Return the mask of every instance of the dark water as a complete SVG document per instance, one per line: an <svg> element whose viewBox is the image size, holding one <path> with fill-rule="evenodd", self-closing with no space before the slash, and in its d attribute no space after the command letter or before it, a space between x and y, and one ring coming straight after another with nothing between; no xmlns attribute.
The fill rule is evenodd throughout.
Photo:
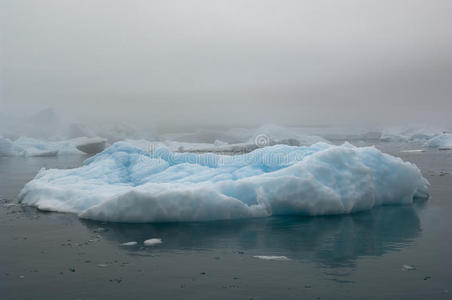
<svg viewBox="0 0 452 300"><path fill-rule="evenodd" d="M75 215L40 212L33 208L12 205L24 183L31 179L41 167L52 168L66 168L80 165L84 158L77 157L43 158L0 158L0 299L98 299L102 298L169 299L336 299L452 299L452 151L431 151L420 153L400 153L401 145L385 144L379 148L417 164L431 183L431 199L408 206L387 206L352 215L321 217L277 217L247 220L197 223L149 224L126 224L104 223L80 220ZM257 259L257 255L287 256L288 261L272 261ZM143 247L141 242L150 238L161 238L164 243L151 247ZM124 247L119 243L137 241L139 245ZM416 270L403 270L403 265L413 266Z"/></svg>

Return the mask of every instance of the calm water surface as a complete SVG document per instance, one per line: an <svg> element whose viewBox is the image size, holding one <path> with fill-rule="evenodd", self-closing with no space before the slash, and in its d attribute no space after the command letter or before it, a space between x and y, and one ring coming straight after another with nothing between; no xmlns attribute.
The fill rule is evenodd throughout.
<svg viewBox="0 0 452 300"><path fill-rule="evenodd" d="M69 168L79 166L86 157L73 156L54 158L0 158L0 299L123 299L127 298L144 299L350 299L452 299L452 162L452 151L430 151L419 153L400 153L401 149L414 149L412 145L382 144L379 148L417 164L431 184L429 201L416 203L409 206L384 206L365 212L342 216L314 217L289 216L247 220L197 223L147 224L128 224L104 223L81 220L70 214L40 212L33 208L14 205L21 187L33 177L40 168ZM151 247L143 247L142 242L150 238L161 238L164 243ZM288 261L261 260L253 256L287 256ZM138 245L125 247L119 244L136 240ZM416 269L406 271L405 264Z"/></svg>

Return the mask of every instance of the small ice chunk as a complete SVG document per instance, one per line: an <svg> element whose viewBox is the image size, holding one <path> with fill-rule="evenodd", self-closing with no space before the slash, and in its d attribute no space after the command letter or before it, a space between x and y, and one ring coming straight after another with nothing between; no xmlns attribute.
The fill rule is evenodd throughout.
<svg viewBox="0 0 452 300"><path fill-rule="evenodd" d="M402 270L406 271L405 270L409 271L411 270L415 270L417 269L413 266L409 265L406 265L406 264L402 266Z"/></svg>
<svg viewBox="0 0 452 300"><path fill-rule="evenodd" d="M146 246L153 246L159 244L163 243L161 242L163 241L159 238L153 238L146 240L142 243Z"/></svg>
<svg viewBox="0 0 452 300"><path fill-rule="evenodd" d="M285 256L252 256L259 259L268 260L287 261L291 260L287 257Z"/></svg>
<svg viewBox="0 0 452 300"><path fill-rule="evenodd" d="M97 264L98 267L101 267L104 268L109 266L106 264Z"/></svg>
<svg viewBox="0 0 452 300"><path fill-rule="evenodd" d="M425 150L421 149L415 149L411 150L405 150L399 151L402 153L418 153L425 152Z"/></svg>
<svg viewBox="0 0 452 300"><path fill-rule="evenodd" d="M127 242L119 244L122 246L133 246L137 245L137 242L135 241L130 241L132 242Z"/></svg>

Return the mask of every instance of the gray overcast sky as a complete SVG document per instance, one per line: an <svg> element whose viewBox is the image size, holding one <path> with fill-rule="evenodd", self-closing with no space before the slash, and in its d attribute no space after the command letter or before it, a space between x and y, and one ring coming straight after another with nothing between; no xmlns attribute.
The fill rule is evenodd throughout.
<svg viewBox="0 0 452 300"><path fill-rule="evenodd" d="M182 1L124 0L0 0L1 110L20 109L30 110L47 107L71 113L82 119L114 120L144 122L151 124L215 124L252 125L271 122L286 124L396 124L400 125L432 122L450 127L452 122L452 0L273 0L186 0Z"/></svg>

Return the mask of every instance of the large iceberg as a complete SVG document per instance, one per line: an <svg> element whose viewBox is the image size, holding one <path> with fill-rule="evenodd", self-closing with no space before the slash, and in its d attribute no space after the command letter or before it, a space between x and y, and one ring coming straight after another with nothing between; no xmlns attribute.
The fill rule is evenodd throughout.
<svg viewBox="0 0 452 300"><path fill-rule="evenodd" d="M151 152L144 151L126 142L118 142L100 153L86 160L83 166L73 169L42 169L33 180L26 184L19 196L20 202L46 210L76 213L83 218L105 221L132 222L203 221L295 214L310 215L343 214L370 209L377 205L392 204L409 204L417 197L424 198L428 197L427 189L429 184L415 165L381 152L373 147L356 147L347 143L341 146L319 143L306 147L279 145L261 148L246 154L232 156L212 154L174 153L164 147L153 148Z"/></svg>

